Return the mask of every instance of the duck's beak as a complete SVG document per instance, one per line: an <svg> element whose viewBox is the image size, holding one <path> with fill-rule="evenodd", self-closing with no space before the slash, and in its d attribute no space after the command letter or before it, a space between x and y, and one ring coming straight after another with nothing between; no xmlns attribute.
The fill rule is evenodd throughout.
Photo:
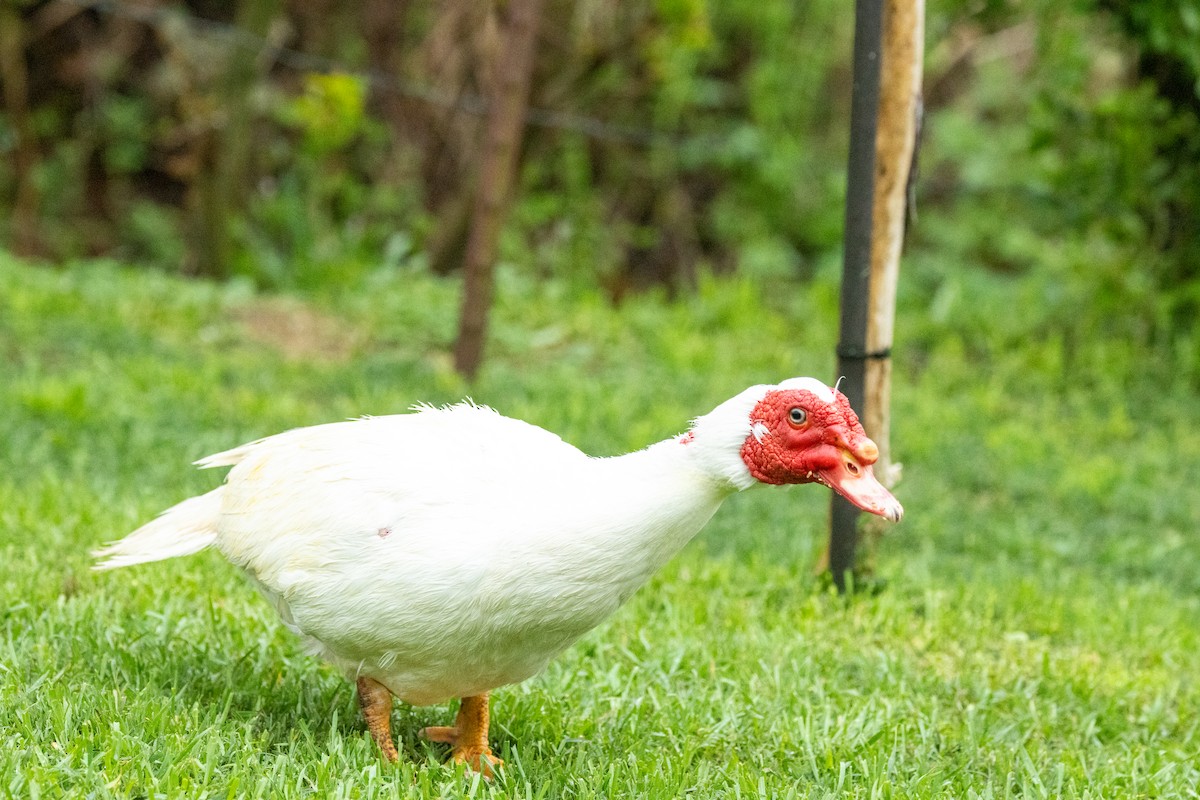
<svg viewBox="0 0 1200 800"><path fill-rule="evenodd" d="M872 465L878 457L878 450L874 443L864 438L853 451L843 448L835 464L819 472L821 481L862 510L882 517L892 522L899 522L903 515L903 508L893 495L873 475Z"/></svg>

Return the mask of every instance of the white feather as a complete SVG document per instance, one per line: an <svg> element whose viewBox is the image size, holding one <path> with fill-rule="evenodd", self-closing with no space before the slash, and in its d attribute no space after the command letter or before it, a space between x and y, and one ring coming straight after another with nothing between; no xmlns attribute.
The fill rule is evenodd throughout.
<svg viewBox="0 0 1200 800"><path fill-rule="evenodd" d="M835 390L817 379L808 377L801 377L788 379L780 383L776 388L783 390L803 390L808 391L827 403L833 403L836 398Z"/></svg>
<svg viewBox="0 0 1200 800"><path fill-rule="evenodd" d="M211 492L185 500L161 513L158 517L117 542L95 551L92 555L103 560L96 569L109 569L191 554L204 549L215 542L217 534L216 522L220 507L223 486Z"/></svg>

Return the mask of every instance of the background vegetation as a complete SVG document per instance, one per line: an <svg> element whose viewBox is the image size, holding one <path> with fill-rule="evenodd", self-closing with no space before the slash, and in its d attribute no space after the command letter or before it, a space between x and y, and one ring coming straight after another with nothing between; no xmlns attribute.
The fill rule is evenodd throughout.
<svg viewBox="0 0 1200 800"><path fill-rule="evenodd" d="M750 492L731 501L705 533L624 611L530 683L498 692L492 738L511 770L492 787L455 776L414 732L453 710L399 708L394 718L404 760L393 768L376 757L347 684L304 654L236 573L213 554L96 576L87 551L220 478L189 467L190 460L283 428L473 396L602 455L644 446L751 383L833 372L851 19L844 2L548 2L519 189L503 239L489 363L471 386L450 369L461 248L493 9L488 3L94 3L58 0L0 4L0 201L4 248L0 268L0 796L495 797L1197 797L1200 703L1193 672L1200 635L1200 509L1198 201L1200 10L1192 1L936 2L929 7L925 140L898 306L893 437L908 517L878 548L882 592L839 600L810 574L824 536L827 496L821 488Z"/></svg>
<svg viewBox="0 0 1200 800"><path fill-rule="evenodd" d="M0 235L19 252L53 260L103 254L171 272L247 278L258 286L316 289L360 283L371 273L416 268L451 274L461 261L480 131L480 106L502 6L475 2L244 0L238 3L84 0L20 1L0 12L4 106L0 125L0 206L12 210ZM700 274L738 272L764 281L805 280L838 255L841 228L852 16L841 2L650 0L632 3L548 2L541 25L530 128L502 255L530 276L604 288L614 298L640 287L694 288ZM1173 341L1200 311L1200 94L1200 3L1120 0L935 0L929 7L925 137L911 249L939 254L953 271L1049 277L1059 288L1044 304L1066 337L1086 336L1095 324L1165 349L1194 346Z"/></svg>

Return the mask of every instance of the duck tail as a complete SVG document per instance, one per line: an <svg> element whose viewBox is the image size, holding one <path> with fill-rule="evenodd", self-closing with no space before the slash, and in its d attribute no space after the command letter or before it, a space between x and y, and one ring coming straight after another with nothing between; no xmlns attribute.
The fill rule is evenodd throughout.
<svg viewBox="0 0 1200 800"><path fill-rule="evenodd" d="M220 511L223 486L205 494L190 498L162 512L158 517L121 539L93 552L93 556L102 560L93 567L97 570L105 570L196 553L212 544L217 536L216 525Z"/></svg>

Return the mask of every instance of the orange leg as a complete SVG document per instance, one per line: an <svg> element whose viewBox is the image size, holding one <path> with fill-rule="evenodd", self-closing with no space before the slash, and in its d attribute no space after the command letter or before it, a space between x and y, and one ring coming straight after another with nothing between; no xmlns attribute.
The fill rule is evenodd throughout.
<svg viewBox="0 0 1200 800"><path fill-rule="evenodd" d="M466 765L489 778L503 762L493 755L488 744L489 712L489 696L485 694L463 698L453 727L428 727L421 730L420 735L428 740L452 745L452 760Z"/></svg>
<svg viewBox="0 0 1200 800"><path fill-rule="evenodd" d="M390 715L392 707L392 696L389 690L377 681L366 677L360 677L357 682L360 706L369 731L385 757L392 762L398 761L398 753L390 733Z"/></svg>

